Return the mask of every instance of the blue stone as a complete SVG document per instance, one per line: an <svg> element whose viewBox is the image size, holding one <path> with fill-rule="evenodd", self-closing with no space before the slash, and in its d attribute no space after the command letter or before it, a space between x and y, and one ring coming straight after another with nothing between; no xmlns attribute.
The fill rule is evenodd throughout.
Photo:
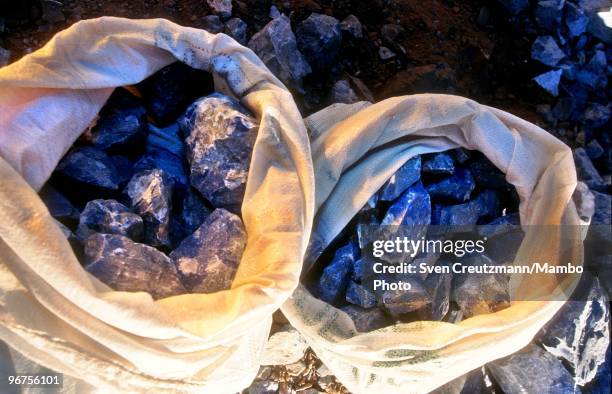
<svg viewBox="0 0 612 394"><path fill-rule="evenodd" d="M387 290L382 292L381 298L381 302L386 311L393 315L400 315L418 310L430 304L432 300L424 284L420 279L413 275L401 277L401 280L405 283L410 282L410 290Z"/></svg>
<svg viewBox="0 0 612 394"><path fill-rule="evenodd" d="M217 209L209 215L199 228L182 242L170 255L170 259L175 265L186 288L195 293L212 293L229 289L238 268L246 243L246 232L240 218L224 209Z"/></svg>
<svg viewBox="0 0 612 394"><path fill-rule="evenodd" d="M523 11L529 7L529 0L498 0L508 11L514 15L518 14Z"/></svg>
<svg viewBox="0 0 612 394"><path fill-rule="evenodd" d="M134 164L133 172L135 173L148 170L158 169L163 170L166 175L173 182L174 186L177 190L183 190L188 189L190 185L185 166L184 160L180 157L173 154L165 150L153 150L142 157L139 161Z"/></svg>
<svg viewBox="0 0 612 394"><path fill-rule="evenodd" d="M594 73L602 75L606 72L607 68L607 61L605 52L602 50L596 50L594 54L586 66L586 69Z"/></svg>
<svg viewBox="0 0 612 394"><path fill-rule="evenodd" d="M604 125L609 122L611 109L610 104L604 105L597 103L589 103L587 107L584 112L584 117L583 122L585 127L593 129L598 128Z"/></svg>
<svg viewBox="0 0 612 394"><path fill-rule="evenodd" d="M498 205L499 204L497 194L491 190L486 190L475 199L463 204L444 206L437 205L434 210L433 219L433 224L452 226L473 225L477 223L481 217L494 217L497 215Z"/></svg>
<svg viewBox="0 0 612 394"><path fill-rule="evenodd" d="M98 148L110 152L129 152L142 145L145 139L146 131L146 112L144 107L134 107L136 108L116 109L102 111L100 118L91 132L91 142Z"/></svg>
<svg viewBox="0 0 612 394"><path fill-rule="evenodd" d="M76 182L86 187L91 186L108 191L117 191L121 182L121 177L116 167L111 159L102 151L93 147L78 147L73 149L61 160L56 169L59 174Z"/></svg>
<svg viewBox="0 0 612 394"><path fill-rule="evenodd" d="M431 273L427 278L425 284L428 291L431 297L431 305L430 309L431 315L431 319L438 321L442 320L448 312L450 304L451 284L453 275L448 273Z"/></svg>
<svg viewBox="0 0 612 394"><path fill-rule="evenodd" d="M171 219L171 228L170 235L172 244L177 245L185 238L190 235L198 229L211 212L197 192L189 188L185 192L181 199L175 196L175 200L179 200L174 209Z"/></svg>
<svg viewBox="0 0 612 394"><path fill-rule="evenodd" d="M346 292L346 301L352 304L360 306L364 308L371 308L376 306L377 302L375 294L364 286L363 286L352 281L349 282Z"/></svg>
<svg viewBox="0 0 612 394"><path fill-rule="evenodd" d="M475 182L470 171L459 167L453 175L439 182L431 184L427 186L427 191L432 198L462 202L469 200L471 193L475 187Z"/></svg>
<svg viewBox="0 0 612 394"><path fill-rule="evenodd" d="M602 187L605 183L603 179L593 164L591 160L588 156L584 148L578 148L573 151L574 161L575 162L578 179L584 182L592 189L598 189Z"/></svg>
<svg viewBox="0 0 612 394"><path fill-rule="evenodd" d="M224 29L224 33L232 37L242 45L246 45L247 41L247 25L244 21L239 18L232 18L225 23Z"/></svg>
<svg viewBox="0 0 612 394"><path fill-rule="evenodd" d="M80 213L69 200L49 184L46 184L39 193L42 200L46 206L51 216L64 224L72 226L78 221Z"/></svg>
<svg viewBox="0 0 612 394"><path fill-rule="evenodd" d="M576 76L578 72L578 67L575 63L571 62L567 62L565 61L557 65L558 68L562 70L562 77L567 80L572 81L576 79Z"/></svg>
<svg viewBox="0 0 612 394"><path fill-rule="evenodd" d="M504 174L487 159L486 158L481 160L475 161L469 164L469 168L472 175L478 185L484 188L502 189L506 189L508 185Z"/></svg>
<svg viewBox="0 0 612 394"><path fill-rule="evenodd" d="M95 233L116 234L125 236L137 242L141 242L144 234L144 227L142 218L138 215L134 213L124 205L115 200L110 200L97 199L88 202L80 216L80 220L76 234L78 238L84 241L91 235Z"/></svg>
<svg viewBox="0 0 612 394"><path fill-rule="evenodd" d="M394 173L381 189L379 193L379 199L383 201L392 201L399 197L406 189L420 179L421 165L421 156L415 156L402 165L395 174Z"/></svg>
<svg viewBox="0 0 612 394"><path fill-rule="evenodd" d="M450 154L445 152L435 154L430 158L424 161L422 171L426 173L435 174L451 174L455 171L454 161Z"/></svg>
<svg viewBox="0 0 612 394"><path fill-rule="evenodd" d="M594 160L602 156L605 152L603 148L599 143L597 140L593 139L586 145L585 149L588 156L593 160Z"/></svg>
<svg viewBox="0 0 612 394"><path fill-rule="evenodd" d="M148 153L161 150L171 153L178 157L183 157L185 153L185 146L179 127L177 123L173 123L164 128L159 128L149 123L148 134L146 144L146 150Z"/></svg>
<svg viewBox="0 0 612 394"><path fill-rule="evenodd" d="M555 40L552 36L541 36L536 39L532 45L531 54L532 59L539 61L544 64L550 66L554 66L558 64L561 59L565 58L565 54L559 47Z"/></svg>
<svg viewBox="0 0 612 394"><path fill-rule="evenodd" d="M589 87L592 90L596 89L600 85L602 80L601 80L599 75L586 68L583 68L577 72L576 76L576 80L585 86Z"/></svg>
<svg viewBox="0 0 612 394"><path fill-rule="evenodd" d="M451 151L450 151L453 155L456 161L460 164L465 164L471 157L470 151L463 148L457 148Z"/></svg>
<svg viewBox="0 0 612 394"><path fill-rule="evenodd" d="M552 116L557 120L561 121L565 121L569 119L571 115L573 110L574 102L571 97L563 97L558 99L552 111Z"/></svg>
<svg viewBox="0 0 612 394"><path fill-rule="evenodd" d="M565 3L565 0L539 0L534 12L534 16L537 24L544 29L552 32L560 25L563 14L563 7Z"/></svg>
<svg viewBox="0 0 612 394"><path fill-rule="evenodd" d="M559 92L558 90L563 70L552 70L545 73L539 75L533 78L534 81L545 90L553 96L557 97Z"/></svg>
<svg viewBox="0 0 612 394"><path fill-rule="evenodd" d="M352 305L348 305L340 309L344 312L353 320L355 327L358 332L369 332L387 326L392 323L391 319L379 308L373 308L367 309Z"/></svg>
<svg viewBox="0 0 612 394"><path fill-rule="evenodd" d="M581 8L570 2L567 1L565 11L565 23L568 29L571 38L579 36L585 32L587 28L589 20Z"/></svg>
<svg viewBox="0 0 612 394"><path fill-rule="evenodd" d="M420 181L407 189L389 208L381 223L383 225L426 226L430 224L431 212L431 202L430 197Z"/></svg>
<svg viewBox="0 0 612 394"><path fill-rule="evenodd" d="M316 287L316 295L322 300L329 303L335 302L344 294L350 280L352 268L355 260L354 255L354 246L351 244L347 244L336 251L330 264L325 267Z"/></svg>
<svg viewBox="0 0 612 394"><path fill-rule="evenodd" d="M313 13L298 25L295 32L298 47L312 67L319 70L327 68L333 64L340 48L342 37L342 33L339 21L335 18L327 15Z"/></svg>
<svg viewBox="0 0 612 394"><path fill-rule="evenodd" d="M500 235L517 228L520 223L520 218L518 213L513 213L507 215L496 218L486 224L487 225L478 226L477 232L480 237L485 237L491 239L496 236Z"/></svg>
<svg viewBox="0 0 612 394"><path fill-rule="evenodd" d="M239 211L244 194L252 149L255 140L257 128L257 122L240 103L233 99L218 93L214 93L195 102L180 121L180 126L186 136L186 149L187 157L190 167L190 182L214 207L224 207L233 211Z"/></svg>

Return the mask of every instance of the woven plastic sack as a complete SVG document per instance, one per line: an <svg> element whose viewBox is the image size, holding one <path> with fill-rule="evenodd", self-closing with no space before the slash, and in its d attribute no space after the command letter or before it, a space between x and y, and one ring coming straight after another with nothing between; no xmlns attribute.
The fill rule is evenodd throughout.
<svg viewBox="0 0 612 394"><path fill-rule="evenodd" d="M582 236L579 217L571 197L576 185L576 174L570 149L541 128L500 110L482 105L465 98L447 95L425 94L393 98L374 104L333 105L305 119L312 136L311 146L316 177L315 218L309 256L317 256L340 232L367 201L402 164L415 155L462 147L483 152L506 176L507 181L515 186L520 197L520 216L522 225L552 225L553 232L524 226L526 233L516 258L522 262L545 261L555 265L568 263L560 260L561 241L574 264L582 264ZM392 325L369 333L358 333L350 317L342 311L314 297L302 284L281 308L289 321L301 332L318 356L350 391L356 393L399 393L428 392L488 362L508 355L527 345L544 324L556 313L576 285L579 275L570 275L562 282L552 281L549 274L523 276L513 275L511 283L511 299L529 301L513 301L510 307L491 314L474 316L457 324L426 321ZM307 257L303 270L305 274L315 258Z"/></svg>
<svg viewBox="0 0 612 394"><path fill-rule="evenodd" d="M57 35L41 49L0 70L0 258L0 338L22 354L40 364L112 392L189 392L234 393L249 385L256 374L274 312L296 288L312 222L314 198L313 171L306 128L290 93L253 53L224 34L214 35L198 29L182 27L162 19L138 21L106 17L78 23ZM260 121L241 212L249 239L231 290L210 294L187 294L155 301L146 293L115 292L82 269L65 238L36 194L67 150L92 121L115 87L137 83L176 60L213 73L218 89L238 98Z"/></svg>

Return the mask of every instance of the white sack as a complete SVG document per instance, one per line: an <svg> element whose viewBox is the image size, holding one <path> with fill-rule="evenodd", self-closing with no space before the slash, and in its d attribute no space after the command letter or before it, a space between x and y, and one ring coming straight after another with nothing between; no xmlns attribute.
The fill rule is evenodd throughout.
<svg viewBox="0 0 612 394"><path fill-rule="evenodd" d="M316 255L335 238L366 202L401 165L415 155L462 147L481 151L505 174L508 181L515 186L520 197L520 216L522 225L580 224L571 196L576 185L576 176L571 150L544 130L505 112L457 96L425 94L392 98L367 107L362 103L328 107L305 120L314 138L311 144L316 177L315 219L309 255ZM492 314L475 316L456 324L423 321L391 326L368 333L357 333L351 319L343 312L315 298L301 284L282 308L284 315L305 337L318 356L352 393L400 393L427 392L492 360L511 354L526 345L563 304L562 299L576 286L577 275L570 276L562 283L553 282L550 275L531 275L514 282L515 274L510 288L515 299L540 301L516 301L508 308ZM582 264L582 240L579 228L568 226L558 231L528 231L516 259L524 262L547 261L555 265L568 262L558 260L559 242L572 240L570 251L574 264ZM303 270L307 271L313 262L307 258Z"/></svg>
<svg viewBox="0 0 612 394"><path fill-rule="evenodd" d="M182 27L162 19L138 21L107 17L77 23L56 36L42 48L0 71L0 339L42 365L117 392L235 392L250 384L258 369L261 352L268 337L272 314L297 286L312 222L314 198L313 170L305 126L291 95L252 52L224 34L214 35L198 29ZM114 87L136 83L178 59L191 66L213 72L216 81L254 113L260 124L252 158L242 213L249 240L231 290L210 294L188 294L155 301L146 293L115 292L83 270L64 237L36 193L50 175L60 159L101 109Z"/></svg>

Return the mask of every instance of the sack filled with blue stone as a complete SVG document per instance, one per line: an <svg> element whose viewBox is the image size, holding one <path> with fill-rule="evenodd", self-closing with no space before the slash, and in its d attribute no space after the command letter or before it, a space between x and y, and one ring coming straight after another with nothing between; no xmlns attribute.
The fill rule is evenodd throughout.
<svg viewBox="0 0 612 394"><path fill-rule="evenodd" d="M352 392L429 392L483 365L516 352L528 344L561 307L578 282L580 274L566 275L561 282L553 275L509 275L478 270L457 275L442 270L460 261L465 268L512 266L521 261L547 261L552 267L568 263L568 252L574 265L582 266L581 221L571 197L578 182L570 148L540 128L503 111L457 96L427 94L392 98L377 103L335 104L305 119L310 134L316 178L315 221L299 287L281 309L333 374ZM455 248L463 248L467 236L499 238L495 248L456 254L415 249L413 253L395 253L374 242L398 239L451 241ZM389 271L376 273L373 263L384 262ZM535 224L552 226L558 231L543 231ZM431 269L407 274L410 266ZM391 285L376 287L376 280ZM408 282L410 287L396 286Z"/></svg>
<svg viewBox="0 0 612 394"><path fill-rule="evenodd" d="M0 340L44 366L109 392L149 392L152 387L164 392L235 393L250 385L257 373L275 312L297 286L312 224L314 195L314 176L307 129L290 93L252 51L227 36L183 27L162 19L138 21L106 17L79 22L56 36L41 49L0 70L0 245L0 291L4 300L0 318Z"/></svg>

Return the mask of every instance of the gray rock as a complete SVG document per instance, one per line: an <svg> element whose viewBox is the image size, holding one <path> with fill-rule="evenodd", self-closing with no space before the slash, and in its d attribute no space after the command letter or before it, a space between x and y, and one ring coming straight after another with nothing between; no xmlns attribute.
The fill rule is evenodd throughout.
<svg viewBox="0 0 612 394"><path fill-rule="evenodd" d="M10 62L11 52L8 50L4 48L0 47L0 67L3 67L9 64Z"/></svg>
<svg viewBox="0 0 612 394"><path fill-rule="evenodd" d="M490 219L498 216L498 209L499 203L497 193L491 190L485 190L475 199L463 204L445 206L435 205L432 211L432 224L447 226L467 226L476 224L481 218L486 217Z"/></svg>
<svg viewBox="0 0 612 394"><path fill-rule="evenodd" d="M154 246L163 246L170 247L169 230L170 216L172 208L172 194L173 186L171 181L164 171L157 169L140 172L134 175L124 190L124 194L126 195L133 210L143 218L144 224L144 239L147 244Z"/></svg>
<svg viewBox="0 0 612 394"><path fill-rule="evenodd" d="M592 223L598 225L610 225L612 220L611 203L611 195L602 193L595 191L591 191L595 198L595 212L592 218Z"/></svg>
<svg viewBox="0 0 612 394"><path fill-rule="evenodd" d="M584 33L586 31L589 21L588 17L581 8L570 2L566 2L565 11L565 23L568 29L570 38L577 37Z"/></svg>
<svg viewBox="0 0 612 394"><path fill-rule="evenodd" d="M358 332L369 332L386 326L391 323L391 319L378 307L374 308L366 309L353 305L349 305L340 309L347 314L353 321Z"/></svg>
<svg viewBox="0 0 612 394"><path fill-rule="evenodd" d="M183 239L190 235L198 229L211 212L197 192L188 189L183 197L179 199L175 197L174 201L179 200L177 206L174 206L174 212L171 219L170 236L173 245L178 246Z"/></svg>
<svg viewBox="0 0 612 394"><path fill-rule="evenodd" d="M307 343L303 336L294 328L288 324L281 328L281 330L271 335L268 340L265 346L261 362L262 365L285 365L298 362L303 356L308 347Z"/></svg>
<svg viewBox="0 0 612 394"><path fill-rule="evenodd" d="M248 47L253 50L272 72L276 76L282 81L289 86L301 90L303 78L312 72L311 68L302 53L298 50L296 38L291 29L289 18L285 15L281 15L270 22L260 31L251 37L248 43Z"/></svg>
<svg viewBox="0 0 612 394"><path fill-rule="evenodd" d="M363 36L362 30L362 26L359 20L356 16L351 14L344 19L340 24L341 30L353 38L357 39L361 39Z"/></svg>
<svg viewBox="0 0 612 394"><path fill-rule="evenodd" d="M246 45L247 41L247 25L242 19L238 18L232 18L225 23L224 29L224 33L230 36L243 45Z"/></svg>
<svg viewBox="0 0 612 394"><path fill-rule="evenodd" d="M232 0L205 0L211 9L214 13L222 18L229 18L232 13Z"/></svg>
<svg viewBox="0 0 612 394"><path fill-rule="evenodd" d="M387 47L383 46L380 46L379 49L378 53L381 60L388 60L393 58L397 56L396 55L392 50Z"/></svg>
<svg viewBox="0 0 612 394"><path fill-rule="evenodd" d="M559 27L563 14L563 9L566 2L565 0L540 0L537 4L534 13L535 20L538 25L546 30L551 31Z"/></svg>
<svg viewBox="0 0 612 394"><path fill-rule="evenodd" d="M269 16L272 20L273 19L280 17L282 15L278 8L274 5L273 4L270 8L268 17Z"/></svg>
<svg viewBox="0 0 612 394"><path fill-rule="evenodd" d="M428 185L426 189L431 197L446 200L450 200L458 202L463 202L468 201L476 185L470 170L462 168L458 168L453 175L438 182Z"/></svg>
<svg viewBox="0 0 612 394"><path fill-rule="evenodd" d="M425 285L431 297L431 318L434 320L442 320L449 310L452 274L444 273L431 273L426 280Z"/></svg>
<svg viewBox="0 0 612 394"><path fill-rule="evenodd" d="M342 37L340 23L337 19L327 15L313 13L307 18L297 25L296 31L297 43L300 50L313 68L321 70L330 67L334 62L340 48Z"/></svg>
<svg viewBox="0 0 612 394"><path fill-rule="evenodd" d="M342 79L337 81L334 85L331 92L330 96L330 103L343 103L350 104L360 101L357 95L351 87L350 83L346 79Z"/></svg>
<svg viewBox="0 0 612 394"><path fill-rule="evenodd" d="M61 160L55 171L62 176L81 185L82 188L93 187L105 191L114 191L118 190L121 179L116 167L112 161L105 153L98 149L91 147L78 147L73 149Z"/></svg>
<svg viewBox="0 0 612 394"><path fill-rule="evenodd" d="M220 33L224 30L224 25L219 16L215 15L207 15L203 17L202 24L203 28L207 31L214 34Z"/></svg>
<svg viewBox="0 0 612 394"><path fill-rule="evenodd" d="M77 235L81 240L85 240L94 233L99 233L123 235L137 242L141 242L144 236L144 226L142 218L138 215L132 212L124 205L114 200L107 200L99 199L88 202L80 216L80 219L77 231Z"/></svg>
<svg viewBox="0 0 612 394"><path fill-rule="evenodd" d="M238 267L246 244L246 233L240 218L224 209L216 209L193 234L185 239L170 255L171 260L175 264L184 284L190 291L198 293L212 293L229 289Z"/></svg>
<svg viewBox="0 0 612 394"><path fill-rule="evenodd" d="M190 165L190 180L192 185L210 202L216 207L224 207L238 212L243 199L252 149L256 135L257 122L237 101L221 94L216 93L196 101L187 111L185 115L180 121L181 126L186 136L186 144L187 158Z"/></svg>
<svg viewBox="0 0 612 394"><path fill-rule="evenodd" d="M381 201L392 201L399 197L405 191L416 182L420 179L421 167L421 156L415 156L409 160L398 169L383 186L378 194Z"/></svg>
<svg viewBox="0 0 612 394"><path fill-rule="evenodd" d="M181 294L187 292L179 280L176 269L165 254L152 247L134 242L128 238L120 235L102 234L94 234L85 241L86 269L100 280L115 290L134 292L143 291L151 294L154 299L159 299Z"/></svg>
<svg viewBox="0 0 612 394"><path fill-rule="evenodd" d="M553 356L535 345L531 344L520 351L508 357L487 364L488 369L503 392L508 394L531 393L547 394L570 393L575 393L574 381L571 375L564 367L562 363Z"/></svg>
<svg viewBox="0 0 612 394"><path fill-rule="evenodd" d="M577 209L579 216L584 220L592 217L595 211L595 197L588 187L584 182L578 182L575 190L572 197Z"/></svg>
<svg viewBox="0 0 612 394"><path fill-rule="evenodd" d="M178 156L166 150L152 150L143 155L134 165L132 169L134 173L150 170L162 170L172 183L175 189L183 191L189 188L190 184L183 155Z"/></svg>

